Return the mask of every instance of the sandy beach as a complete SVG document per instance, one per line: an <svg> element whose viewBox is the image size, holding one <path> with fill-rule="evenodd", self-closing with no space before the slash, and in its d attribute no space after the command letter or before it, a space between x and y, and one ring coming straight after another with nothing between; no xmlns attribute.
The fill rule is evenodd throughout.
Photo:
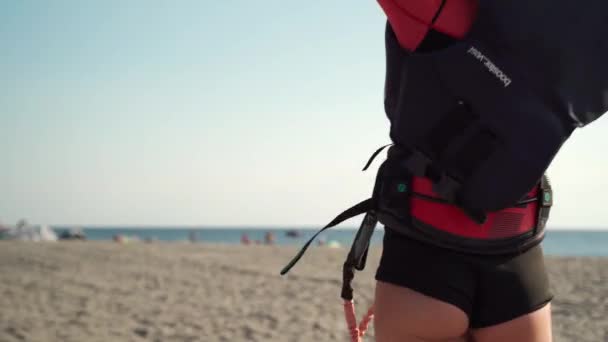
<svg viewBox="0 0 608 342"><path fill-rule="evenodd" d="M296 247L254 246L224 246L186 243L118 244L105 242L19 243L3 241L0 245L0 341L59 341L63 342L112 341L346 341L340 297L340 269L347 249L313 248L287 277L279 277L279 269L296 253ZM547 258L554 294L554 341L608 341L608 258L564 258ZM373 275L378 262L380 246L371 253L366 271L358 273L354 283L358 314L362 315L371 302L374 282ZM373 327L367 340L373 341Z"/></svg>

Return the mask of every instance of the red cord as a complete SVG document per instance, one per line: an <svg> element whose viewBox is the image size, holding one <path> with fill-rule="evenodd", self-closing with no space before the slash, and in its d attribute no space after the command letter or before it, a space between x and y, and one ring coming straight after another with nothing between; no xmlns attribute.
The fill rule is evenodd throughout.
<svg viewBox="0 0 608 342"><path fill-rule="evenodd" d="M361 342L363 336L367 330L368 327L373 318L373 304L370 308L367 313L364 317L359 325L357 325L356 315L355 310L354 304L352 300L344 300L344 309L345 317L350 337L351 337L351 342Z"/></svg>

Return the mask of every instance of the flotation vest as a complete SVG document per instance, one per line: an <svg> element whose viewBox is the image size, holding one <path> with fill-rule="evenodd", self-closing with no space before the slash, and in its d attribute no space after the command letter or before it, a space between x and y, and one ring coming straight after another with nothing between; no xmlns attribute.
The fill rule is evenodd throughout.
<svg viewBox="0 0 608 342"><path fill-rule="evenodd" d="M387 69L385 91L385 109L391 124L390 136L394 143L408 153L401 162L416 176L431 176L437 193L457 204L471 216L483 223L486 213L514 205L538 182L556 154L575 129L596 119L608 109L608 42L605 37L608 32L608 1L592 0L580 3L564 0L520 0L498 1L450 0L410 1L398 0L378 0L388 16L386 37Z"/></svg>
<svg viewBox="0 0 608 342"><path fill-rule="evenodd" d="M407 235L447 248L480 255L520 252L541 242L553 199L551 187L544 173L559 150L575 129L592 122L608 110L608 43L605 37L608 32L608 1L590 0L580 3L564 0L426 0L377 0L388 17L385 39L387 57L384 107L391 125L390 136L393 143L387 158L379 168L372 197L344 211L311 238L280 273L285 274L295 265L318 234L356 215L365 214L343 268L342 299L352 300L351 282L355 270L363 270L371 236L378 222ZM450 211L449 222L432 215L439 207Z"/></svg>

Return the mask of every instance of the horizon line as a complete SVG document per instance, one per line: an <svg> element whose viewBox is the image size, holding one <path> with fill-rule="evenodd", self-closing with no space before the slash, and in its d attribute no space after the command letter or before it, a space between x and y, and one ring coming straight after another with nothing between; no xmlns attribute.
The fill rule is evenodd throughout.
<svg viewBox="0 0 608 342"><path fill-rule="evenodd" d="M291 229L298 230L319 230L324 226L318 225L281 225L277 224L267 225L262 224L256 225L249 224L245 225L229 224L231 225L210 225L182 224L160 225L132 224L110 224L106 225L102 224L50 224L49 227L54 228L72 228L95 229L202 229L200 230L209 229L258 229L281 230ZM548 226L545 230L564 231L608 231L608 227L581 227L559 226ZM358 229L358 225L346 226L333 227L334 230L354 230ZM383 229L382 224L378 227Z"/></svg>

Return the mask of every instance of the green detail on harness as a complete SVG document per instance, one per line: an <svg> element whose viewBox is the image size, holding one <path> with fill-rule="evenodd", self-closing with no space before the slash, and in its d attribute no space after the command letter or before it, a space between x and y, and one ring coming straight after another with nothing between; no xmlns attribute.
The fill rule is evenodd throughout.
<svg viewBox="0 0 608 342"><path fill-rule="evenodd" d="M544 195L544 202L548 203L551 202L551 193L547 192L545 192Z"/></svg>
<svg viewBox="0 0 608 342"><path fill-rule="evenodd" d="M399 183L397 186L397 190L399 193L403 193L407 191L407 185L404 183Z"/></svg>

